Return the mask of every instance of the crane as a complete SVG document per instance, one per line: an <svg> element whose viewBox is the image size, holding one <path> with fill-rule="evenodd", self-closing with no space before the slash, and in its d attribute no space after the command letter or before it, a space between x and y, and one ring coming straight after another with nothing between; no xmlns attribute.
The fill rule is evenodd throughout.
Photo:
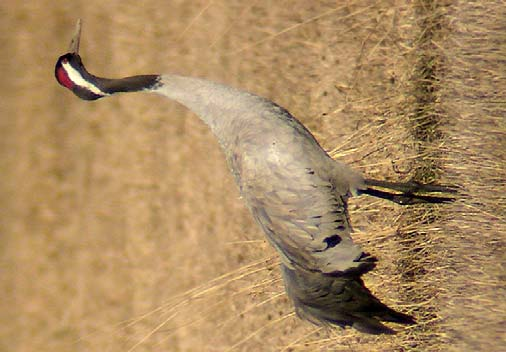
<svg viewBox="0 0 506 352"><path fill-rule="evenodd" d="M83 100L95 100L123 92L145 92L159 94L182 104L199 116L209 127L218 140L242 197L254 218L281 257L281 270L286 290L299 316L317 324L355 327L359 331L373 334L394 333L393 329L384 325L383 321L404 324L416 323L412 317L389 308L373 295L364 285L362 275L374 268L377 260L352 241L352 232L347 207L348 197L366 194L387 199L402 205L428 202L439 203L452 201L455 188L436 185L425 185L414 182L398 183L367 179L345 164L330 157L307 128L284 108L265 98L231 87L202 79L168 74L139 75L116 79L102 78L89 73L85 67L79 54L81 24L79 20L68 52L57 59L55 77L59 83Z"/></svg>

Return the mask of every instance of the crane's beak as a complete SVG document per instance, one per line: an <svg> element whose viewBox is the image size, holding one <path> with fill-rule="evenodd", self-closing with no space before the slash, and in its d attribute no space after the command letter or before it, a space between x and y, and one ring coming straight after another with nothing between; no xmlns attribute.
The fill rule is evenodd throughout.
<svg viewBox="0 0 506 352"><path fill-rule="evenodd" d="M73 37L72 38L69 47L69 52L75 54L79 54L79 49L81 30L81 19L78 19L76 25Z"/></svg>

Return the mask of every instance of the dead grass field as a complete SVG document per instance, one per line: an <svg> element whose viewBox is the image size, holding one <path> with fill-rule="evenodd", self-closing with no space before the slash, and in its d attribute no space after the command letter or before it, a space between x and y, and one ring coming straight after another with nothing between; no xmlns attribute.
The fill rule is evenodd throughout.
<svg viewBox="0 0 506 352"><path fill-rule="evenodd" d="M482 351L506 349L506 289L505 285L506 197L506 6L504 2L430 1L233 1L91 1L2 1L0 5L1 80L0 87L0 212L0 351ZM285 107L307 125L326 149L371 177L399 180L417 179L463 186L462 199L451 205L403 208L366 197L352 200L350 207L357 240L381 260L377 269L365 277L366 283L381 300L402 311L414 314L419 323L392 336L368 336L349 330L323 330L295 318L284 293L275 255L243 205L218 145L205 125L182 107L158 97L136 94L90 103L82 102L56 84L52 74L56 58L66 50L76 18L84 19L82 54L90 71L107 77L164 71L208 78L264 95Z"/></svg>

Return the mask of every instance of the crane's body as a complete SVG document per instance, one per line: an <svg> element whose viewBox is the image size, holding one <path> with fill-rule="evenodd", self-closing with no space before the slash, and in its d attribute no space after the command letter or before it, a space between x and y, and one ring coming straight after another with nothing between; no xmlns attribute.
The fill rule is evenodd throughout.
<svg viewBox="0 0 506 352"><path fill-rule="evenodd" d="M174 75L147 75L108 80L87 73L77 52L79 31L74 42L75 50L59 58L55 71L57 80L83 99L93 100L119 92L142 91L157 93L181 103L198 115L210 128L219 141L244 201L271 243L280 254L287 292L294 302L298 313L312 321L354 326L363 331L371 333L392 333L390 329L381 324L379 320L394 321L400 323L413 323L413 319L387 307L374 297L364 286L360 276L374 267L375 258L371 257L352 241L347 209L347 199L352 195L367 193L386 198L392 193L374 190L370 187L376 183L402 192L389 198L406 203L406 199L424 201L445 201L449 198L416 196L404 185L367 180L343 163L333 160L322 148L310 132L285 109L266 99L247 92L205 80ZM443 188L435 186L431 190L440 192Z"/></svg>
<svg viewBox="0 0 506 352"><path fill-rule="evenodd" d="M284 264L290 267L299 266L309 270L316 270L328 273L344 271L360 264L357 260L362 254L360 247L352 243L344 203L350 191L355 192L364 185L360 175L345 165L331 159L308 130L284 109L268 100L252 94L206 80L163 74L160 86L153 91L182 103L207 123L219 141L241 194L256 220L262 227L271 242L282 255ZM292 236L279 236L289 232ZM344 251L336 246L347 247Z"/></svg>

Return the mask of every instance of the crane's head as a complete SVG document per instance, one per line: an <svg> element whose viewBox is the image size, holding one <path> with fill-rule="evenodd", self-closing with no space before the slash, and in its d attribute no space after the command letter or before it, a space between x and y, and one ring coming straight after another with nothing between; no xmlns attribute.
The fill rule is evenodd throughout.
<svg viewBox="0 0 506 352"><path fill-rule="evenodd" d="M86 70L78 53L79 51L80 36L81 32L81 20L78 20L76 27L75 32L70 44L68 53L60 57L57 62L55 68L55 76L58 83L71 91L80 98L86 100L95 100L110 94L103 91L100 87L98 78L92 75Z"/></svg>
<svg viewBox="0 0 506 352"><path fill-rule="evenodd" d="M87 71L78 53L79 49L81 26L80 19L77 23L75 33L71 41L68 53L60 57L57 62L55 68L55 77L59 84L70 90L81 99L88 100L94 100L117 93L124 92L147 91L153 91L162 86L160 75L145 75L133 76L117 79L111 79L94 76Z"/></svg>
<svg viewBox="0 0 506 352"><path fill-rule="evenodd" d="M95 100L108 95L110 95L102 91L98 84L97 78L89 73L84 66L80 57L77 53L67 53L59 58L55 67L55 76L59 84L67 88L80 98L86 100Z"/></svg>

